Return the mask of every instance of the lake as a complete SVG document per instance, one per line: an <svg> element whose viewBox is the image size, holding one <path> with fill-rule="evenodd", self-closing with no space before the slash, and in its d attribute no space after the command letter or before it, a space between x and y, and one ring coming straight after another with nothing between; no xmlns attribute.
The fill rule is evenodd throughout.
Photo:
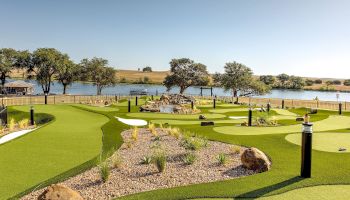
<svg viewBox="0 0 350 200"><path fill-rule="evenodd" d="M311 100L317 97L321 100L328 101L337 101L336 96L337 92L329 91L320 91L298 90L290 90L274 89L268 94L259 97L270 98L299 99ZM166 89L163 85L141 84L119 84L114 87L110 87L103 89L102 94L115 94L128 95L131 90L142 90L146 89L150 94L156 94L158 91L158 94L165 93ZM67 93L72 94L81 94L92 95L96 94L96 88L93 84L89 83L76 82L67 89ZM226 92L221 88L213 87L213 94L219 96L231 96L231 92ZM61 85L56 82L55 81L51 88L51 93L61 94L63 89L62 85ZM189 87L185 92L186 94L195 95L200 95L200 87ZM343 92L339 92L339 101L350 101L350 93ZM37 84L35 80L31 80L27 82L32 82L35 86L35 94L42 93L41 86ZM169 92L174 93L179 92L179 88L175 87ZM203 95L210 95L210 90L203 90Z"/></svg>

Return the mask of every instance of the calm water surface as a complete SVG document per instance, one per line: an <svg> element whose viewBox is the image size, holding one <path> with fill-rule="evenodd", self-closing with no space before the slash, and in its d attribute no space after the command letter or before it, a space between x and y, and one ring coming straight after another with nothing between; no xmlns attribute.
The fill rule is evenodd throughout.
<svg viewBox="0 0 350 200"><path fill-rule="evenodd" d="M286 90L276 89L267 94L260 97L269 98L275 98L296 99L311 100L317 97L321 100L330 101L337 101L337 92L310 91L304 90ZM135 84L119 84L114 87L110 87L103 89L102 94L117 94L128 95L131 90L142 90L146 89L150 94L156 94L158 91L158 94L165 93L167 89L161 85ZM92 95L96 94L96 86L90 83L84 83L78 82L71 85L66 91L70 94L81 94ZM62 93L63 87L55 81L51 88L51 93L60 94ZM232 96L231 92L226 92L221 88L213 88L214 95L221 96ZM196 95L200 95L200 87L190 87L184 92L187 94ZM339 92L339 101L350 101L350 93L343 92ZM35 94L42 93L41 86L37 84L36 81L31 80L27 82L35 83ZM179 91L179 88L175 87L169 92L175 93ZM210 95L210 90L203 90L203 95Z"/></svg>

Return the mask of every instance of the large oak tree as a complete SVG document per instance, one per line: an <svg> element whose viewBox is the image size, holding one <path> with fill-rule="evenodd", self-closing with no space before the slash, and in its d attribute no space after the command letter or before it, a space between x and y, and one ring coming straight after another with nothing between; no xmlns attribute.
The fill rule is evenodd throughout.
<svg viewBox="0 0 350 200"><path fill-rule="evenodd" d="M195 63L194 61L187 58L182 58L178 59L172 59L170 63L170 68L171 74L166 77L163 83L167 88L169 90L174 86L178 86L180 89L180 94L184 94L183 93L188 87L193 86L199 86L207 85L209 82L209 75L207 71L207 67L204 65L200 63Z"/></svg>

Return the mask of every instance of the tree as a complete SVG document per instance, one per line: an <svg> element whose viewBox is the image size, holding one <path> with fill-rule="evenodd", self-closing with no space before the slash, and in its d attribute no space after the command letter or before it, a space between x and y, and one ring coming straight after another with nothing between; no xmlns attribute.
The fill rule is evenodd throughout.
<svg viewBox="0 0 350 200"><path fill-rule="evenodd" d="M308 78L305 82L306 85L308 86L312 86L315 82L313 80L309 79Z"/></svg>
<svg viewBox="0 0 350 200"><path fill-rule="evenodd" d="M304 82L303 78L296 76L290 76L289 79L289 87L287 88L294 89L302 89L305 85L305 80Z"/></svg>
<svg viewBox="0 0 350 200"><path fill-rule="evenodd" d="M65 54L63 54L59 51L53 48L40 48L36 50L35 50L32 55L32 64L29 68L28 72L33 72L37 81L41 86L44 93L45 94L49 94L50 92L51 85L55 74L58 73L58 69L62 67L65 63L66 57L69 57Z"/></svg>
<svg viewBox="0 0 350 200"><path fill-rule="evenodd" d="M263 75L259 77L259 80L263 82L267 85L272 85L274 84L276 79L275 78L274 76L270 75Z"/></svg>
<svg viewBox="0 0 350 200"><path fill-rule="evenodd" d="M184 94L183 93L188 87L192 86L207 85L209 82L209 75L207 71L207 67L204 65L200 63L196 63L193 61L187 58L182 58L178 59L172 59L170 63L170 67L171 74L167 76L166 77L163 83L167 88L169 90L174 86L178 86L180 89L180 94Z"/></svg>
<svg viewBox="0 0 350 200"><path fill-rule="evenodd" d="M83 79L86 80L92 81L93 83L96 87L97 91L97 95L101 95L102 93L102 89L109 86L114 86L117 82L116 75L116 71L115 69L111 67L107 67L109 61L102 58L97 58L95 57L90 60L88 59L83 59L80 64L82 68Z"/></svg>
<svg viewBox="0 0 350 200"><path fill-rule="evenodd" d="M333 80L332 84L333 82L333 85L341 85L343 83L339 80Z"/></svg>
<svg viewBox="0 0 350 200"><path fill-rule="evenodd" d="M262 94L267 92L271 89L266 84L261 81L254 79L253 74L250 68L242 64L235 62L231 63L227 63L224 67L225 71L223 74L216 73L215 77L213 75L214 80L217 84L221 86L227 91L231 90L234 97L237 97L239 91L241 96L246 96L252 94Z"/></svg>
<svg viewBox="0 0 350 200"><path fill-rule="evenodd" d="M147 66L143 68L142 71L145 72L152 72L152 68L149 66Z"/></svg>
<svg viewBox="0 0 350 200"><path fill-rule="evenodd" d="M17 51L13 49L9 48L2 48L4 49L0 49L0 76L1 84L2 88L3 88L6 81L6 78L8 78L11 72L16 66L16 61Z"/></svg>
<svg viewBox="0 0 350 200"><path fill-rule="evenodd" d="M314 82L316 83L314 84L322 84L324 82L320 79L316 79Z"/></svg>
<svg viewBox="0 0 350 200"><path fill-rule="evenodd" d="M278 75L277 78L280 82L280 86L283 88L286 88L287 87L286 84L287 83L289 79L289 75L283 73L283 74Z"/></svg>
<svg viewBox="0 0 350 200"><path fill-rule="evenodd" d="M346 79L348 80L344 80L343 84L346 86L350 86L350 79Z"/></svg>
<svg viewBox="0 0 350 200"><path fill-rule="evenodd" d="M56 77L56 78L60 84L61 83L63 87L63 94L66 94L66 90L69 85L70 85L75 81L79 79L79 75L81 71L80 66L71 61L67 55L65 56L64 57L63 64L58 66Z"/></svg>

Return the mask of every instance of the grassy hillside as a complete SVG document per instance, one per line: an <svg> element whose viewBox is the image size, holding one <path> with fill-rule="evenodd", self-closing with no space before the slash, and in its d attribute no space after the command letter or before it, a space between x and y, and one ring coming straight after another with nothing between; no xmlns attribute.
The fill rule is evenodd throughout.
<svg viewBox="0 0 350 200"><path fill-rule="evenodd" d="M164 79L170 72L168 71L161 71L145 72L134 70L118 70L117 75L118 79L122 82L132 83L137 82L143 82L145 77L148 77L150 83L162 83Z"/></svg>

